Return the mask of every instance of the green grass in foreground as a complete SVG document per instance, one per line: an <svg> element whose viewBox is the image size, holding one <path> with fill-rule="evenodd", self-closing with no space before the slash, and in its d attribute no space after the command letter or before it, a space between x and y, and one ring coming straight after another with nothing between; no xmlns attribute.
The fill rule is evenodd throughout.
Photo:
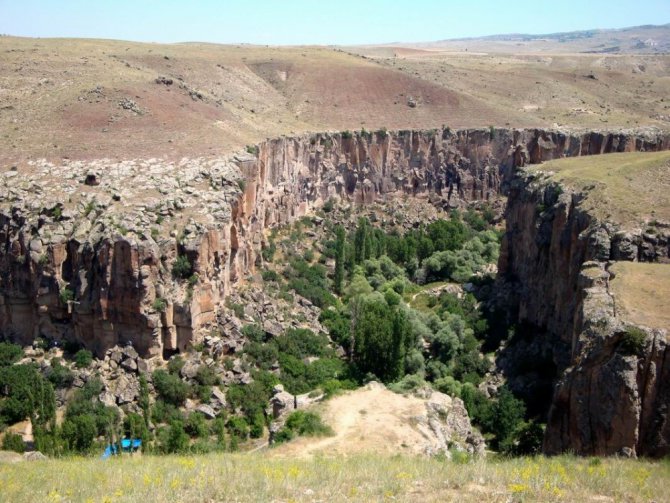
<svg viewBox="0 0 670 503"><path fill-rule="evenodd" d="M108 460L77 458L0 465L0 500L17 503L78 501L105 502L323 501L571 501L614 501L643 502L664 500L670 483L670 467L669 463L619 459L586 459L567 456L551 458L520 458L505 460L478 460L462 464L434 459L406 457L358 456L338 458L286 459L260 454L213 454L197 457L168 456L164 457L139 456Z"/></svg>
<svg viewBox="0 0 670 503"><path fill-rule="evenodd" d="M646 153L632 152L576 157L550 161L530 167L532 171L554 171L554 179L578 190L588 188L588 194L585 204L601 219L607 218L625 225L639 225L641 221L657 219L670 220L670 151Z"/></svg>

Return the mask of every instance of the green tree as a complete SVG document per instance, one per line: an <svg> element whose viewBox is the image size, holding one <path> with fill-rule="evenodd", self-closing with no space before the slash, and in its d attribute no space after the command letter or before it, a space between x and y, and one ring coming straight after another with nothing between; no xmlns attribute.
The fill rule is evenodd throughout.
<svg viewBox="0 0 670 503"><path fill-rule="evenodd" d="M0 367L0 423L11 424L30 418L34 427L46 425L52 422L55 417L55 395L52 385L31 365L14 365L6 367Z"/></svg>
<svg viewBox="0 0 670 503"><path fill-rule="evenodd" d="M391 382L401 377L404 372L404 359L411 328L403 311L399 309L391 309L380 294L373 294L358 301L356 320L353 328L354 338L354 359L361 371L365 373L370 372L385 382Z"/></svg>
<svg viewBox="0 0 670 503"><path fill-rule="evenodd" d="M185 431L183 422L174 419L170 424L165 438L161 447L164 453L181 453L188 450L189 442L189 437Z"/></svg>
<svg viewBox="0 0 670 503"><path fill-rule="evenodd" d="M509 451L513 448L514 436L520 426L522 425L525 413L525 405L522 400L517 399L507 387L503 387L500 391L497 400L492 408L491 421L491 429L496 436L496 441L498 448L505 451Z"/></svg>
<svg viewBox="0 0 670 503"><path fill-rule="evenodd" d="M12 451L16 452L21 453L25 452L25 444L21 435L16 434L11 432L7 432L3 438L2 445L2 450Z"/></svg>
<svg viewBox="0 0 670 503"><path fill-rule="evenodd" d="M209 428L207 424L206 420L203 414L197 411L190 413L184 426L185 430L191 437L198 438L203 438L209 435Z"/></svg>
<svg viewBox="0 0 670 503"><path fill-rule="evenodd" d="M343 292L343 286L345 266L345 252L346 236L344 228L340 225L338 225L335 230L336 235L335 256L334 289L337 294L341 295Z"/></svg>
<svg viewBox="0 0 670 503"><path fill-rule="evenodd" d="M159 369L153 372L153 379L154 385L159 396L165 401L176 406L179 406L183 404L187 397L189 392L189 387L187 383L183 382L180 378L161 369Z"/></svg>
<svg viewBox="0 0 670 503"><path fill-rule="evenodd" d="M147 380L145 375L140 375L139 382L140 389L138 401L138 404L141 409L145 424L148 428L150 416L150 398L148 384Z"/></svg>
<svg viewBox="0 0 670 503"><path fill-rule="evenodd" d="M84 414L68 417L63 423L61 429L61 435L66 444L68 450L81 453L88 452L91 448L98 433L96 418L91 414Z"/></svg>
<svg viewBox="0 0 670 503"><path fill-rule="evenodd" d="M123 432L125 437L132 439L141 439L143 450L146 449L148 443L151 438L151 435L145 421L144 417L135 413L130 413L124 418L123 427Z"/></svg>
<svg viewBox="0 0 670 503"><path fill-rule="evenodd" d="M23 352L22 348L18 345L4 342L0 342L0 367L3 367L11 365L17 361L23 356Z"/></svg>
<svg viewBox="0 0 670 503"><path fill-rule="evenodd" d="M91 351L84 349L80 349L74 356L75 364L77 368L86 368L90 366L92 362L93 358Z"/></svg>

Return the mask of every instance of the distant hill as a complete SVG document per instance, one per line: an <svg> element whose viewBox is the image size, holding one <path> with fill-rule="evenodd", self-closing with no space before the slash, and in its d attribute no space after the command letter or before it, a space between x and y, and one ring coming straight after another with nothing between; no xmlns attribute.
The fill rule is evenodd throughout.
<svg viewBox="0 0 670 503"><path fill-rule="evenodd" d="M418 44L409 44L410 47L461 51L465 50L481 52L514 52L589 53L637 53L650 54L670 52L670 23L662 25L647 25L617 29L597 29L536 35L528 34L506 34L472 38L450 39Z"/></svg>

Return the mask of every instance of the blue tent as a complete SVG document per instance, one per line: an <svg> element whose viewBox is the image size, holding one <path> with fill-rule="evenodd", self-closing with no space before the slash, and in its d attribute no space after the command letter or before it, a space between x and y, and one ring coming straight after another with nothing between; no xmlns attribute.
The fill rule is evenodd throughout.
<svg viewBox="0 0 670 503"><path fill-rule="evenodd" d="M120 443L122 453L123 452L129 452L127 453L136 452L141 447L142 443L141 439L122 439ZM118 450L119 446L118 444L109 444L102 455L102 459L106 459L113 455L119 454Z"/></svg>

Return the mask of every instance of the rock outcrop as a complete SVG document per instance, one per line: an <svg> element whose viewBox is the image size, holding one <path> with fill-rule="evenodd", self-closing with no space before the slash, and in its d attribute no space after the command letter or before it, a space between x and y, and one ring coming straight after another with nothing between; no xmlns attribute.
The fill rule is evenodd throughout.
<svg viewBox="0 0 670 503"><path fill-rule="evenodd" d="M270 140L258 145L258 154L219 159L185 159L175 165L158 160L128 161L65 162L61 167L38 161L3 172L0 183L0 331L3 336L26 344L38 338L75 340L102 357L112 346L132 344L142 358L171 355L209 336L226 308L223 300L260 262L267 229L293 220L333 198L364 204L399 191L409 196L434 197L444 206L457 206L467 201L494 199L509 185L515 167L565 156L636 150L658 150L670 147L670 137L659 132L583 133L531 130L447 130L327 134ZM622 253L630 253L629 245L620 247Z"/></svg>
<svg viewBox="0 0 670 503"><path fill-rule="evenodd" d="M615 299L609 289L610 272L607 267L615 260L655 261L670 259L670 232L665 231L651 236L618 228L615 223L599 221L580 206L583 195L565 190L541 173L532 174L521 171L511 181L506 215L507 225L499 261L498 290L514 323L519 325L523 344L512 340L497 359L516 391L531 394L540 379L557 386L547 398L550 406L544 444L544 451L551 454L567 451L591 455L617 454L663 456L669 452L670 432L667 415L670 398L670 357L665 330L644 329L646 339L637 352L626 349L624 341L632 326L615 310Z"/></svg>

